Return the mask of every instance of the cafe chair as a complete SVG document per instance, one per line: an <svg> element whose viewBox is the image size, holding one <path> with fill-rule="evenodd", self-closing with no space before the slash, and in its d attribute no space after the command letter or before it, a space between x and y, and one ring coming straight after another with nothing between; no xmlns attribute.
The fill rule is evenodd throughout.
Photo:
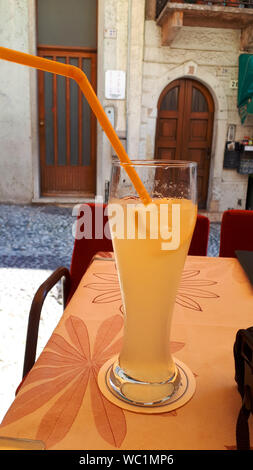
<svg viewBox="0 0 253 470"><path fill-rule="evenodd" d="M223 213L221 224L220 243L219 257L236 257L235 250L253 251L253 210L228 210Z"/></svg>
<svg viewBox="0 0 253 470"><path fill-rule="evenodd" d="M108 252L113 251L112 241L104 236L100 239L91 238L93 239L80 238L75 240L70 271L71 279L71 288L69 297L71 298L77 287L84 273L88 267L94 255L99 251ZM205 216L198 214L196 224L188 254L198 256L206 256L207 254L209 231L210 224L209 219ZM95 204L90 204L92 212L92 218L93 224L95 219ZM108 224L108 219L106 215L103 215L103 228L107 222ZM92 229L93 235L95 229L93 225ZM104 210L107 205L103 205Z"/></svg>
<svg viewBox="0 0 253 470"><path fill-rule="evenodd" d="M112 252L113 250L111 239L109 239L105 236L104 229L108 222L108 218L105 213L106 204L100 204L99 209L95 217L95 203L86 204L83 212L81 205L76 220L75 234L76 234L72 256L70 271L65 267L60 267L50 275L48 279L41 285L34 296L29 315L27 333L24 362L23 371L23 380L35 363L38 336L39 324L43 304L46 297L55 284L62 280L63 292L63 307L64 309L74 293L90 263L95 254L99 252ZM189 251L190 255L206 256L208 243L209 229L209 218L198 214L196 224L192 240ZM87 234L90 238L84 238L84 228L87 224L88 218L90 218L92 225L92 231ZM95 218L99 229L96 234L101 238L95 238Z"/></svg>
<svg viewBox="0 0 253 470"><path fill-rule="evenodd" d="M30 310L28 321L27 333L23 369L23 379L16 392L17 393L24 379L34 364L36 359L36 354L38 337L39 325L43 304L49 292L60 280L62 284L63 302L63 309L64 309L74 293L83 275L95 254L100 251L109 252L113 251L111 239L108 239L104 234L104 228L109 219L105 214L106 204L98 204L92 203L79 206L79 211L76 215L75 239L70 268L60 267L53 272L38 289L34 296ZM90 238L84 237L84 227L89 225L89 219L91 222L91 233L87 234ZM95 238L95 224L101 230L97 235L101 238ZM97 206L97 212L94 210Z"/></svg>
<svg viewBox="0 0 253 470"><path fill-rule="evenodd" d="M23 369L23 373L22 378L24 379L34 364L35 364L40 319L42 308L47 295L56 284L60 281L62 282L63 300L63 309L65 309L70 291L71 279L69 270L65 267L59 267L54 271L38 289L34 295L30 310L28 322ZM17 393L22 383L21 383L15 393Z"/></svg>
<svg viewBox="0 0 253 470"><path fill-rule="evenodd" d="M190 255L197 256L205 256L207 255L208 245L210 226L210 222L208 218L208 217L198 214L196 223L189 250L188 254Z"/></svg>

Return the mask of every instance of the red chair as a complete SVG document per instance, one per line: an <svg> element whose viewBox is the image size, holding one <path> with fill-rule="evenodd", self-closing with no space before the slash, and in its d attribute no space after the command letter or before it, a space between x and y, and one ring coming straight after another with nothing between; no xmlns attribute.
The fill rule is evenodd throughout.
<svg viewBox="0 0 253 470"><path fill-rule="evenodd" d="M196 223L189 250L188 254L190 255L199 256L205 256L207 255L208 243L209 237L210 223L209 219L205 216L201 215L198 214Z"/></svg>
<svg viewBox="0 0 253 470"><path fill-rule="evenodd" d="M98 252L107 252L113 251L112 243L111 239L107 238L104 233L105 226L108 222L108 218L105 214L105 204L96 205L92 203L88 205L80 206L79 214L77 214L76 226L75 231L76 235L72 257L70 271L64 267L59 267L40 287L35 294L30 311L28 323L26 346L23 373L24 378L35 362L39 323L44 300L49 292L56 283L63 279L63 306L65 307L71 298L80 282L94 255ZM189 255L199 255L206 256L207 250L209 231L209 218L198 214L197 221L189 251ZM101 238L94 238L95 234ZM91 225L87 222L91 220ZM84 238L84 230L86 231Z"/></svg>
<svg viewBox="0 0 253 470"><path fill-rule="evenodd" d="M75 239L70 269L69 271L66 267L60 267L53 272L39 288L34 296L29 315L27 333L23 371L23 380L35 363L38 336L39 324L42 308L46 297L50 291L59 281L63 280L63 308L65 308L75 291L84 273L88 267L94 255L99 251L113 251L111 239L104 236L104 228L109 218L104 214L105 204L97 204L91 203L79 206L79 212L76 219ZM86 229L85 238L83 234ZM100 236L100 238L95 237L95 235ZM21 383L16 393L17 393L22 383Z"/></svg>
<svg viewBox="0 0 253 470"><path fill-rule="evenodd" d="M235 250L240 250L253 251L253 210L226 210L223 214L221 225L220 246L219 257L236 257Z"/></svg>
<svg viewBox="0 0 253 470"><path fill-rule="evenodd" d="M85 239L86 238L75 239L75 240L70 270L71 282L71 288L69 298L73 295L84 273L88 267L94 255L100 251L113 251L112 242L104 236L102 239ZM209 231L210 222L208 218L198 214L196 224L189 250L189 255L202 256L206 256L207 254ZM95 232L95 204L90 204L92 212L92 224L93 222L92 230L93 236ZM108 221L107 216L103 215L103 227ZM103 205L103 213L106 206L107 205ZM83 219L85 224L85 214Z"/></svg>
<svg viewBox="0 0 253 470"><path fill-rule="evenodd" d="M98 204L90 203L88 205L91 211L82 213L80 209L80 215L77 215L77 219L76 236L80 234L80 238L75 238L70 270L71 284L69 299L71 298L77 287L84 273L88 267L94 255L100 251L113 251L112 241L105 236L104 231L104 227L108 222L108 218L105 213L106 204ZM92 238L84 238L84 226L87 226L88 218L91 218L92 224L92 231L88 234ZM101 238L95 238L95 224L99 225L98 230ZM97 222L95 219L95 209L97 205ZM86 209L87 205L85 205Z"/></svg>

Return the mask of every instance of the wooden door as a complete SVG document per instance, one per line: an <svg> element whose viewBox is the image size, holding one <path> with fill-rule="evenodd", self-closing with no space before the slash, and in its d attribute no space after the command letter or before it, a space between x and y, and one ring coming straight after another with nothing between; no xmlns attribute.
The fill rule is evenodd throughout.
<svg viewBox="0 0 253 470"><path fill-rule="evenodd" d="M41 195L46 196L62 195L67 196L94 196L96 187L96 119L81 91L75 81L61 76L39 71L39 126ZM96 91L96 52L90 51L84 48L72 48L43 46L38 48L38 55L67 64L75 65L85 72L93 87Z"/></svg>
<svg viewBox="0 0 253 470"><path fill-rule="evenodd" d="M212 97L204 85L195 80L189 79L180 79L173 82L163 90L158 103L158 113L156 135L155 154L156 158L165 159L193 161L198 162L198 204L201 209L206 208L206 204L208 188L210 162L213 126L214 105Z"/></svg>

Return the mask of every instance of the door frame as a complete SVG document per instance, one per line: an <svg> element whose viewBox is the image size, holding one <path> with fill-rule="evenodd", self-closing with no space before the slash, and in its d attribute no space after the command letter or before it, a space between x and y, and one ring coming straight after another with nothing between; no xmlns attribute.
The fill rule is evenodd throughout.
<svg viewBox="0 0 253 470"><path fill-rule="evenodd" d="M65 194L58 191L44 191L42 195L42 182L40 178L40 190L42 197L86 197L90 198L96 196L96 167L97 145L97 134L96 117L91 110L90 117L91 128L90 141L91 157L90 164L86 171L87 175L86 178L90 179L91 175L94 182L94 192L87 191L79 192L73 191ZM71 57L79 57L80 53L84 59L86 57L91 59L91 82L96 93L97 79L97 52L95 48L55 46L47 45L39 45L37 48L39 56L47 55L67 57L67 61ZM44 120L44 73L38 70L38 107L39 123ZM42 137L44 130L39 127L39 149L40 175L47 171L45 164L45 141ZM69 149L70 143L69 128L67 125L66 144L67 162L70 163ZM78 116L82 115L81 106L81 97L82 93L80 87L78 90ZM56 128L56 123L54 123L54 157L57 158ZM78 144L79 160L80 162L81 142L81 128L79 128L79 137ZM53 77L54 99L56 99L56 76ZM58 168L63 176L69 171L63 166ZM70 125L70 112L67 107L66 114L66 119ZM68 100L69 88L66 88L66 103ZM78 167L74 168L78 174ZM79 126L81 125L81 121L79 121ZM54 118L56 121L56 114Z"/></svg>
<svg viewBox="0 0 253 470"><path fill-rule="evenodd" d="M157 114L157 103L162 92L167 85L174 80L181 78L191 78L196 80L205 85L213 97L214 103L214 121L209 184L207 203L207 210L202 212L209 214L210 220L215 221L219 220L219 215L223 175L224 143L227 137L228 115L228 99L225 88L223 83L213 70L208 70L192 60L187 61L174 66L168 65L166 69L162 63L157 70L158 75L151 81L149 76L143 78L143 87L146 91L144 97L150 91L148 98L143 99L143 112L145 112L145 118L141 125L141 133L146 133L148 128L148 136L140 147L140 158L154 158L155 135Z"/></svg>
<svg viewBox="0 0 253 470"><path fill-rule="evenodd" d="M31 142L33 158L32 160L33 164L33 196L32 203L39 203L43 202L47 203L58 202L64 203L87 202L93 202L97 194L98 188L98 160L99 162L98 148L99 136L98 134L99 128L97 124L96 129L96 135L95 144L96 148L95 161L95 192L94 197L87 196L87 197L82 196L76 197L55 195L51 197L47 196L42 196L41 188L40 161L39 121L39 102L38 71L35 70L30 72L30 81L31 85L30 89L31 99L31 110L32 120L31 129L32 135ZM29 45L30 53L34 55L38 55L38 50L39 46L46 47L51 47L48 45L43 45L38 43L38 13L37 0L31 0L28 5L29 25ZM96 64L96 87L98 87L98 81L99 77L98 73L102 67L98 65L102 62L102 57L103 51L101 46L99 46L99 35L100 37L99 24L103 19L104 10L103 5L105 0L95 0L97 7L96 36L97 40L97 48L78 48L81 49L85 49L90 52L93 51L97 53Z"/></svg>
<svg viewBox="0 0 253 470"><path fill-rule="evenodd" d="M208 108L208 112L212 113L211 121L209 130L210 148L208 179L206 190L205 205L205 209L199 209L206 212L209 205L210 193L209 188L210 190L211 177L213 148L215 140L215 114L216 106L214 98L210 90L207 85L199 80L194 76L180 76L172 80L164 87L159 96L157 103L157 111L155 131L154 154L154 158L159 158L157 156L158 140L159 124L160 108L162 101L169 90L174 88L175 86L179 85L180 80L190 80L196 83L196 88L198 88L204 95L207 101ZM178 119L178 123L182 125L183 117L179 115ZM176 148L175 160L178 160L177 156L178 152ZM181 152L183 145L183 139L179 151ZM178 138L175 144L177 145ZM179 102L178 109L179 109L180 104Z"/></svg>

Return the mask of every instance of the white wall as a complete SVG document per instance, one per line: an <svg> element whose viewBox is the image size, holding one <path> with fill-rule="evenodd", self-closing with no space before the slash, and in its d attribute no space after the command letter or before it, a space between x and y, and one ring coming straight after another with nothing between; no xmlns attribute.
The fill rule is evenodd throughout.
<svg viewBox="0 0 253 470"><path fill-rule="evenodd" d="M40 200L38 136L37 97L37 77L36 70L0 60L0 202L27 203ZM104 95L105 79L105 71L112 69L128 71L129 47L128 43L129 33L129 8L132 0L98 0L98 73L97 94L103 106L113 105L115 109L115 131L126 139L127 127L127 91L125 100L106 100ZM36 26L35 0L0 0L0 45L28 53L36 54ZM97 195L104 195L105 181L110 179L112 149L109 141L98 123L97 146ZM116 38L108 38L104 32L111 28L116 30ZM141 23L144 28L144 16ZM144 0L139 1L142 5Z"/></svg>
<svg viewBox="0 0 253 470"><path fill-rule="evenodd" d="M234 170L223 170L223 156L228 124L236 124L236 139L253 134L253 118L249 117L244 126L241 125L236 107L237 91L230 88L230 79L237 78L240 37L240 30L183 27L170 47L161 46L161 30L152 19L145 21L145 0L98 0L98 75L97 94L103 106L113 105L115 109L115 128L117 133L127 139L127 148L130 158L152 158L154 151L157 102L162 90L170 81L188 74L189 66L193 66L194 76L208 87L215 101L215 121L208 201L208 210L218 213L230 207L244 207L247 188L247 176L240 175ZM38 151L36 70L0 60L0 202L28 203L39 197L39 168ZM36 54L35 41L35 0L0 0L0 45L31 53ZM110 143L98 124L97 149L97 194L104 196L104 184L110 177L112 150ZM105 79L105 71L112 69L124 70L127 77L126 100L106 100L104 95ZM116 37L108 38L105 31L111 28L116 31ZM242 206L237 206L240 199Z"/></svg>
<svg viewBox="0 0 253 470"><path fill-rule="evenodd" d="M133 159L139 158L139 146L141 119L142 82L144 39L145 11L145 0L99 0L98 31L98 83L97 92L100 100L104 107L109 106L113 106L115 111L115 129L126 148L130 158ZM111 157L115 153L100 126L98 126L97 150L97 194L104 196L104 186L105 180L110 180L111 162ZM105 90L105 74L106 70L123 70L126 74L126 95L124 100L111 100L105 99L104 88ZM105 32L112 28L116 33L113 38L108 38Z"/></svg>
<svg viewBox="0 0 253 470"><path fill-rule="evenodd" d="M126 121L126 99L122 100L109 100L105 98L105 72L108 70L121 70L127 73L128 53L128 40L129 0L99 0L98 5L98 72L97 95L104 108L107 106L113 106L115 113L115 129L118 135L125 138L127 126ZM98 124L97 131L97 195L104 197L105 181L110 179L112 155L115 153L107 137ZM110 38L107 33L110 29L116 32L115 36Z"/></svg>
<svg viewBox="0 0 253 470"><path fill-rule="evenodd" d="M33 170L33 157L36 158L37 150L32 138L36 132L34 125L34 95L34 83L35 71L23 66L0 60L0 202L30 203L34 193ZM34 42L31 46L32 34L29 23L34 4L33 0L0 0L0 45L6 47L29 53L34 53Z"/></svg>

